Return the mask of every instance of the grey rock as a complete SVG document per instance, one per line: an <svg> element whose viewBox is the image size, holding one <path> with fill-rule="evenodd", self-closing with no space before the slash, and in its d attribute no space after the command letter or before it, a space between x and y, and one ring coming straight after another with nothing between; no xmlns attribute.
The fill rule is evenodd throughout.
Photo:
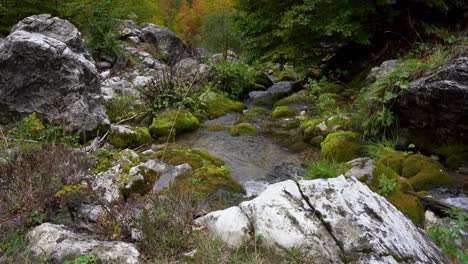
<svg viewBox="0 0 468 264"><path fill-rule="evenodd" d="M169 64L174 64L183 59L191 56L190 50L186 44L173 32L165 28L149 23L144 23L140 29L141 31L141 37L144 41L152 44L160 50L165 57L164 60Z"/></svg>
<svg viewBox="0 0 468 264"><path fill-rule="evenodd" d="M0 46L0 108L2 112L0 116L0 122L13 122L33 112L51 123L62 125L69 131L88 131L96 129L100 125L110 123L103 107L99 76L93 63L90 58L79 33L68 21L43 15L27 17L14 27L14 31L8 36Z"/></svg>
<svg viewBox="0 0 468 264"><path fill-rule="evenodd" d="M148 149L150 150L143 151L141 154L141 155L146 156L150 156L155 153L152 149Z"/></svg>
<svg viewBox="0 0 468 264"><path fill-rule="evenodd" d="M146 76L137 76L133 81L133 85L136 86L143 87L152 82L153 78Z"/></svg>
<svg viewBox="0 0 468 264"><path fill-rule="evenodd" d="M141 32L137 25L134 21L130 20L120 20L119 27L118 25L120 35L122 38L126 38L137 37L141 34Z"/></svg>
<svg viewBox="0 0 468 264"><path fill-rule="evenodd" d="M294 182L290 180L270 185L259 197L222 211L216 211L196 220L196 223L203 225L230 245L238 247L252 239L251 233L262 234L262 245L282 254L293 249L298 249L304 254L314 259L315 263L343 263L343 256L355 263L398 263L398 259L410 259L407 263L451 263L441 251L406 217L384 198L373 192L364 184L352 177L340 176L336 178Z"/></svg>
<svg viewBox="0 0 468 264"><path fill-rule="evenodd" d="M104 61L99 61L101 62L97 62L95 63L96 67L102 70L104 69L108 69L112 67L112 64L110 62Z"/></svg>
<svg viewBox="0 0 468 264"><path fill-rule="evenodd" d="M400 92L395 105L395 110L402 124L408 127L418 129L429 129L436 132L439 137L444 138L455 138L458 140L468 140L468 57L461 57L441 67L421 78L411 82L409 88Z"/></svg>
<svg viewBox="0 0 468 264"><path fill-rule="evenodd" d="M139 44L141 41L139 37L135 36L132 36L128 38L135 44Z"/></svg>
<svg viewBox="0 0 468 264"><path fill-rule="evenodd" d="M26 250L28 254L43 258L54 263L62 263L68 260L74 259L80 256L90 254L96 255L98 259L104 262L114 262L131 264L135 264L139 263L138 259L140 254L133 244L116 241L100 241L89 235L83 234L75 233L61 225L57 225L46 223L35 228L27 234L29 243Z"/></svg>
<svg viewBox="0 0 468 264"><path fill-rule="evenodd" d="M159 192L159 191L163 190L169 186L171 182L175 180L176 178L177 177L192 170L192 167L188 164L182 164L176 166L170 171L163 173L155 184L153 188L153 193Z"/></svg>
<svg viewBox="0 0 468 264"><path fill-rule="evenodd" d="M373 172L375 168L374 163L373 165L373 160L369 158L357 158L346 163L352 166L344 175L346 177L354 177L360 180L362 179L366 179L366 183L368 184L372 183L374 179L374 175Z"/></svg>
<svg viewBox="0 0 468 264"><path fill-rule="evenodd" d="M365 81L366 83L370 83L374 82L378 80L381 80L391 72L392 72L394 68L398 65L399 60L387 60L382 63L379 67L376 67L372 68Z"/></svg>

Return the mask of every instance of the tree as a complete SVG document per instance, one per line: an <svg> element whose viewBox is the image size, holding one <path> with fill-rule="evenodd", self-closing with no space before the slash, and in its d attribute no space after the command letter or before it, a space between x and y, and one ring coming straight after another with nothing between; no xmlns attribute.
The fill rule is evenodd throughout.
<svg viewBox="0 0 468 264"><path fill-rule="evenodd" d="M437 22L441 20L450 18L448 12L463 4L463 0L373 0L284 0L280 1L254 0L237 0L235 7L238 11L238 23L243 36L249 59L271 60L281 62L307 63L320 61L341 49L378 43L383 44L390 32L410 42L416 38L417 26L422 22Z"/></svg>
<svg viewBox="0 0 468 264"><path fill-rule="evenodd" d="M227 50L232 50L236 52L236 53L240 53L241 49L241 42L239 34L234 27L234 23L232 13L224 10L216 11L209 14L205 17L204 22L201 28L202 34L203 43L203 47L212 52L221 52L225 55L227 54Z"/></svg>

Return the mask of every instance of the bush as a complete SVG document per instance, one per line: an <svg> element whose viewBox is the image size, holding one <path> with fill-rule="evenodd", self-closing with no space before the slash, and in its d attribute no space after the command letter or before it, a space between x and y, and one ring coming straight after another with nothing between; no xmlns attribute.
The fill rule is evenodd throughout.
<svg viewBox="0 0 468 264"><path fill-rule="evenodd" d="M0 164L0 221L4 222L8 225L17 226L22 224L31 225L37 224L43 221L45 217L57 207L58 201L56 195L64 186L80 184L89 171L90 165L87 159L79 156L63 146L57 145L40 144L28 152L20 154L16 159ZM0 229L5 228L6 224L0 227Z"/></svg>
<svg viewBox="0 0 468 264"><path fill-rule="evenodd" d="M105 103L106 112L111 122L114 123L121 121L123 119L130 117L135 114L137 109L136 104L136 99L131 96L118 96L113 98Z"/></svg>
<svg viewBox="0 0 468 264"><path fill-rule="evenodd" d="M221 90L229 94L230 98L237 99L244 95L244 87L248 86L251 81L255 76L255 70L245 64L234 62L225 61L219 64L215 65L215 70L216 80Z"/></svg>

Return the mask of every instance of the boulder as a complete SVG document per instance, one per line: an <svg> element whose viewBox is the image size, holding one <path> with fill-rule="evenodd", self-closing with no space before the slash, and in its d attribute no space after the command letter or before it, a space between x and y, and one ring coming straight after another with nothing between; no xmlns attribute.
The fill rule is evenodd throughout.
<svg viewBox="0 0 468 264"><path fill-rule="evenodd" d="M381 80L391 72L392 72L394 68L398 65L398 60L389 60L382 62L382 64L381 65L377 67L373 67L368 75L365 80L365 83L371 83L376 81Z"/></svg>
<svg viewBox="0 0 468 264"><path fill-rule="evenodd" d="M141 37L144 41L152 44L159 48L165 58L163 59L170 64L174 64L183 59L191 56L191 52L187 45L173 32L165 28L149 23L144 23L140 29L141 31Z"/></svg>
<svg viewBox="0 0 468 264"><path fill-rule="evenodd" d="M204 225L213 233L217 234L226 242L234 246L239 246L251 239L252 234L263 237L261 244L282 254L289 250L298 249L304 254L314 259L318 263L420 263L450 263L437 247L407 218L384 198L373 192L365 185L352 177L340 176L336 178L294 182L290 180L271 185L257 198L242 203L238 206L221 211L216 211L196 220L198 224Z"/></svg>
<svg viewBox="0 0 468 264"><path fill-rule="evenodd" d="M468 57L461 57L439 68L423 77L411 82L409 88L401 91L396 101L395 110L402 124L417 129L429 129L436 132L439 136L447 136L451 138L463 137L468 140Z"/></svg>
<svg viewBox="0 0 468 264"><path fill-rule="evenodd" d="M93 254L104 263L111 262L134 264L139 263L138 259L140 254L134 245L118 241L100 241L87 234L83 234L75 233L67 229L62 225L57 225L45 223L30 231L27 236L29 241L27 248L27 253L34 256L43 258L54 263L60 263L77 258L80 256Z"/></svg>
<svg viewBox="0 0 468 264"><path fill-rule="evenodd" d="M0 108L2 112L0 116L0 122L12 122L34 112L51 123L62 125L69 131L87 131L94 130L100 125L110 123L102 105L102 98L98 73L89 54L86 50L84 42L78 30L68 21L46 15L38 15L26 18L17 24L10 35L0 45Z"/></svg>

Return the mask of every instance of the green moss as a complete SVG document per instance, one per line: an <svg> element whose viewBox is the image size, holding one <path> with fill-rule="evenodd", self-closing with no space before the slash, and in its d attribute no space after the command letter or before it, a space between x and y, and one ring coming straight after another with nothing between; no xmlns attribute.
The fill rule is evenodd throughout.
<svg viewBox="0 0 468 264"><path fill-rule="evenodd" d="M168 110L155 117L150 127L151 135L158 136L168 136L174 123L174 130L172 135L181 133L185 131L191 131L197 129L200 125L198 119L191 114L188 110L182 110L177 114L177 110Z"/></svg>
<svg viewBox="0 0 468 264"><path fill-rule="evenodd" d="M394 151L392 152L387 152L379 158L379 161L387 167L391 168L394 171L399 175L401 175L402 174L403 162L405 159L405 157L403 153L399 151Z"/></svg>
<svg viewBox="0 0 468 264"><path fill-rule="evenodd" d="M312 119L304 121L301 126L301 130L303 131L303 134L306 139L314 137L318 135L326 135L326 133L323 133L321 129L316 126L321 123L326 121L326 118L315 118L317 119Z"/></svg>
<svg viewBox="0 0 468 264"><path fill-rule="evenodd" d="M315 147L320 148L321 143L323 142L324 138L323 136L314 136L316 137L312 137L309 141L310 144Z"/></svg>
<svg viewBox="0 0 468 264"><path fill-rule="evenodd" d="M252 82L248 82L243 88L242 92L245 97L249 93L253 91L259 91L267 89L262 85Z"/></svg>
<svg viewBox="0 0 468 264"><path fill-rule="evenodd" d="M450 176L445 171L444 167L437 161L429 157L419 154L414 154L404 160L402 171L402 176L409 179L410 184L418 191L423 190L428 190L435 187L445 186L450 185L452 180Z"/></svg>
<svg viewBox="0 0 468 264"><path fill-rule="evenodd" d="M212 165L207 165L203 167L195 170L191 173L187 173L176 178L172 186L180 190L190 189L195 192L196 196L202 199L214 194L219 190L223 190L227 191L231 193L245 193L245 191L241 184L234 179L231 175L230 172L223 167L220 167Z"/></svg>
<svg viewBox="0 0 468 264"><path fill-rule="evenodd" d="M267 75L262 72L257 72L254 77L253 76L252 82L260 85L264 87L265 88L267 88L273 85L273 82L271 81Z"/></svg>
<svg viewBox="0 0 468 264"><path fill-rule="evenodd" d="M294 71L295 70L290 69L286 69L282 71L277 76L279 81L295 81L296 79L296 75Z"/></svg>
<svg viewBox="0 0 468 264"><path fill-rule="evenodd" d="M243 116L242 116L236 120L235 124L250 122L255 121L255 119L259 117L268 115L269 111L267 109L260 107L257 107L249 109Z"/></svg>
<svg viewBox="0 0 468 264"><path fill-rule="evenodd" d="M173 165L180 165L186 163L188 163L193 169L197 169L202 167L208 164L212 164L216 166L220 166L225 165L223 161L211 155L207 152L199 150L183 149L169 149L165 152L162 150L155 153L155 157L163 160L163 161Z"/></svg>
<svg viewBox="0 0 468 264"><path fill-rule="evenodd" d="M199 121L201 123L205 122L208 118L208 115L206 111L202 109L199 109L195 110L193 114Z"/></svg>
<svg viewBox="0 0 468 264"><path fill-rule="evenodd" d="M231 127L231 126L223 124L210 124L212 125L207 125L206 127L208 131L212 132L225 131L230 129Z"/></svg>
<svg viewBox="0 0 468 264"><path fill-rule="evenodd" d="M109 142L114 146L118 148L131 148L140 146L147 143L151 141L151 136L148 128L142 127L135 127L125 126L134 133L121 133L116 130L111 130L109 137Z"/></svg>
<svg viewBox="0 0 468 264"><path fill-rule="evenodd" d="M352 123L351 119L343 115L339 115L333 116L325 115L327 116L312 119L304 121L301 126L301 129L305 138L307 139L318 136L318 135L325 136L334 131L352 129ZM325 124L326 128L323 130L316 126L323 122Z"/></svg>
<svg viewBox="0 0 468 264"><path fill-rule="evenodd" d="M267 106L271 104L271 103L266 100L259 100L255 101L251 104L258 106Z"/></svg>
<svg viewBox="0 0 468 264"><path fill-rule="evenodd" d="M285 106L293 104L304 103L311 103L312 101L305 92L299 92L291 95L287 97L281 99L275 103L275 106Z"/></svg>
<svg viewBox="0 0 468 264"><path fill-rule="evenodd" d="M226 98L215 98L213 99L209 99L206 103L206 111L209 118L211 119L219 117L226 115L231 112L242 112L245 107L243 103Z"/></svg>
<svg viewBox="0 0 468 264"><path fill-rule="evenodd" d="M92 170L93 174L96 174L107 171L108 170L112 167L112 159L107 157L99 157L97 162L95 166Z"/></svg>
<svg viewBox="0 0 468 264"><path fill-rule="evenodd" d="M273 118L278 118L287 117L291 116L295 114L295 112L288 107L286 106L278 106L277 108L276 106L271 115L272 115Z"/></svg>
<svg viewBox="0 0 468 264"><path fill-rule="evenodd" d="M345 87L342 85L336 83L328 82L323 86L320 92L322 93L320 94L333 94L337 95L341 93L345 90Z"/></svg>
<svg viewBox="0 0 468 264"><path fill-rule="evenodd" d="M153 170L143 166L141 166L137 169L139 169L139 174L144 177L141 179L135 180L129 188L121 187L120 191L125 200L133 194L145 195L146 194L153 188L154 183L158 180L160 176L160 172Z"/></svg>
<svg viewBox="0 0 468 264"><path fill-rule="evenodd" d="M321 144L321 154L322 158L329 159L333 159L339 162L345 162L357 158L361 156L363 152L363 147L360 141L360 137L357 133L346 131L348 132L336 132L329 134L326 138Z"/></svg>
<svg viewBox="0 0 468 264"><path fill-rule="evenodd" d="M252 125L248 123L241 123L237 124L232 127L231 128L229 132L231 136L239 136L249 134L254 134L258 133L258 132L257 128Z"/></svg>

